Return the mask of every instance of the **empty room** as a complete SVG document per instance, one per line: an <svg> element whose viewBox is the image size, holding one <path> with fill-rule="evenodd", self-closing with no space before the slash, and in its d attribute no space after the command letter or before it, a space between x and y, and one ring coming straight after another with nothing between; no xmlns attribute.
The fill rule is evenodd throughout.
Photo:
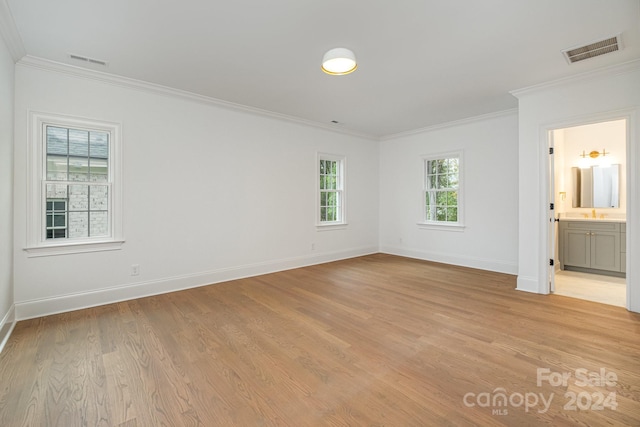
<svg viewBox="0 0 640 427"><path fill-rule="evenodd" d="M639 0L333 1L88 1L0 0L0 426L575 426L640 426L640 15Z"/></svg>

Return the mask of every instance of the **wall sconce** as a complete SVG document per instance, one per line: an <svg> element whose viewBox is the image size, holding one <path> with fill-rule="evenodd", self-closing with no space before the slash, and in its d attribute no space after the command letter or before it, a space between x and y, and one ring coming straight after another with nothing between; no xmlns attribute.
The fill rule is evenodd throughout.
<svg viewBox="0 0 640 427"><path fill-rule="evenodd" d="M587 155L583 149L583 153L580 155L582 158L586 158L588 156L594 159L602 155L603 157L611 153L607 153L604 148L601 153L595 150L590 152Z"/></svg>
<svg viewBox="0 0 640 427"><path fill-rule="evenodd" d="M603 167L609 166L611 164L610 159L604 157L610 154L603 148L602 152L595 150L591 151L587 154L584 150L580 156L581 158L577 165L582 169L587 168L597 164L593 161L602 155L603 158L600 162L600 166Z"/></svg>

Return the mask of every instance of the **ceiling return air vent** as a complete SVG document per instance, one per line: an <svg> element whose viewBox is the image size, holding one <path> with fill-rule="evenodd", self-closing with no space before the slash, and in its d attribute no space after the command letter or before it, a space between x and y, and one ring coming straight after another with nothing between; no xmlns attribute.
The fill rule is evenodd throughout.
<svg viewBox="0 0 640 427"><path fill-rule="evenodd" d="M73 54L69 54L69 57L74 60L90 63L107 67L107 62L105 61L100 60L96 59Z"/></svg>
<svg viewBox="0 0 640 427"><path fill-rule="evenodd" d="M590 44L573 48L562 51L566 59L570 64L617 51L622 50L623 46L622 45L621 35L617 33L617 35L601 40L590 43Z"/></svg>

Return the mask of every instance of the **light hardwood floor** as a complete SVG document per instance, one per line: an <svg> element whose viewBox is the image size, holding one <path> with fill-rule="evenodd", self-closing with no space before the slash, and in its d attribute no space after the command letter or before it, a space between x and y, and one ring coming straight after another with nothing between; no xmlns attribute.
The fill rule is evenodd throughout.
<svg viewBox="0 0 640 427"><path fill-rule="evenodd" d="M12 426L366 426L508 425L599 426L640 425L640 316L622 308L553 295L545 296L515 291L514 276L378 254L20 322L0 356L0 426Z"/></svg>

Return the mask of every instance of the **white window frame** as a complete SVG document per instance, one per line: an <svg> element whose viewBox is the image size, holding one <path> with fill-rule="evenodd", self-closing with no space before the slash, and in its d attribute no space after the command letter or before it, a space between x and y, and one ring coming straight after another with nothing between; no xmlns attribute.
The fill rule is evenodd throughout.
<svg viewBox="0 0 640 427"><path fill-rule="evenodd" d="M316 160L316 225L318 230L327 230L343 228L347 226L346 175L346 156L326 153L317 153ZM338 220L334 221L321 221L321 180L320 161L322 160L337 161L338 173L337 187L336 191L339 195L340 202L338 214Z"/></svg>
<svg viewBox="0 0 640 427"><path fill-rule="evenodd" d="M420 198L421 212L421 219L418 223L419 228L426 229L430 229L454 231L464 231L464 161L463 150L450 152L429 154L421 156L422 176L422 189ZM427 182L427 162L435 160L448 159L451 158L458 158L459 166L458 165L457 214L457 222L441 221L433 221L427 220L426 196L428 191Z"/></svg>
<svg viewBox="0 0 640 427"><path fill-rule="evenodd" d="M28 225L26 245L24 249L30 257L90 252L120 249L124 241L122 233L122 169L121 124L49 113L29 112L29 119L27 179L28 184L27 211ZM50 126L106 132L110 134L108 168L108 184L110 193L108 210L109 214L108 236L82 238L46 239L46 190L45 186L46 174L46 156L45 127Z"/></svg>

